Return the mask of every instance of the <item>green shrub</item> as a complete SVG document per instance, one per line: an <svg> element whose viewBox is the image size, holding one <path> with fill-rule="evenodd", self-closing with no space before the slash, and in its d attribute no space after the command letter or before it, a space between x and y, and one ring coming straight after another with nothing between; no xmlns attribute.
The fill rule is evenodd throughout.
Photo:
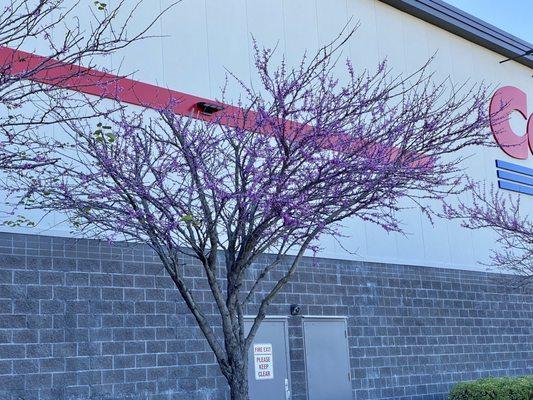
<svg viewBox="0 0 533 400"><path fill-rule="evenodd" d="M487 378L469 382L462 382L455 385L452 390L449 396L449 400L533 400L533 376L526 376L524 377L510 378L506 377L500 378Z"/></svg>

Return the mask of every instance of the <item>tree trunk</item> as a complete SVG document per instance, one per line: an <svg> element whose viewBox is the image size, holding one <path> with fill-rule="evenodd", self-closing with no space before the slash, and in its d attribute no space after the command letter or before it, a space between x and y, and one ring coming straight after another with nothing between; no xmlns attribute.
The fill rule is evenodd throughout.
<svg viewBox="0 0 533 400"><path fill-rule="evenodd" d="M229 383L230 387L230 400L249 400L248 391L247 375L242 380L236 377L231 379Z"/></svg>
<svg viewBox="0 0 533 400"><path fill-rule="evenodd" d="M230 387L230 400L249 400L248 385L247 357L247 354L234 354L232 365L232 371L231 375L228 379L228 383Z"/></svg>

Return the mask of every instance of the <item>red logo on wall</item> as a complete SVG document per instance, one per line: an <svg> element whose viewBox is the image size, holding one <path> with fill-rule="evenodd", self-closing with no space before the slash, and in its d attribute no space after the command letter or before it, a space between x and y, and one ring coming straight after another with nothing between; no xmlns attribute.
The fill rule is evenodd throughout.
<svg viewBox="0 0 533 400"><path fill-rule="evenodd" d="M533 113L529 116L527 108L527 94L520 89L512 86L506 86L497 90L493 96L490 103L491 123L491 129L494 135L496 141L505 153L514 158L524 160L528 158L530 152L533 153ZM526 128L526 132L514 132L509 123L511 113L517 111L527 121Z"/></svg>
<svg viewBox="0 0 533 400"><path fill-rule="evenodd" d="M533 113L528 116L527 103L527 97L526 93L515 87L508 86L500 88L496 91L490 103L490 109L491 119L490 123L493 134L496 141L504 152L511 157L521 160L527 160L530 152L533 153ZM496 160L498 184L501 189L508 190L523 194L533 195L533 169L520 165L501 160ZM510 116L513 111L518 112L526 121L525 132L515 132L510 125Z"/></svg>

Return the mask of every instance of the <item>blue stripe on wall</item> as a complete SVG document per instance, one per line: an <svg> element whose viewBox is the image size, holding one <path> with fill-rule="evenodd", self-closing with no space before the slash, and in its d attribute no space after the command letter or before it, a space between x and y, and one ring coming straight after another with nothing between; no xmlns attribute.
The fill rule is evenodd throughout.
<svg viewBox="0 0 533 400"><path fill-rule="evenodd" d="M527 186L533 186L533 177L530 177L506 171L500 170L498 170L497 173L498 178L505 180L511 181L526 185Z"/></svg>
<svg viewBox="0 0 533 400"><path fill-rule="evenodd" d="M523 194L533 195L533 187L529 186L526 186L506 181L499 180L498 183L500 188L503 189L512 191L517 192Z"/></svg>
<svg viewBox="0 0 533 400"><path fill-rule="evenodd" d="M496 165L499 169L500 168L518 173L530 176L533 176L533 169L501 160L496 160Z"/></svg>

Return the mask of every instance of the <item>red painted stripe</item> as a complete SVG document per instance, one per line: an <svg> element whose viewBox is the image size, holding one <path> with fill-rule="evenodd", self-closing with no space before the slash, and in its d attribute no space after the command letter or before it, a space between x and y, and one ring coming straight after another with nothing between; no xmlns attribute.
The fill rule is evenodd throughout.
<svg viewBox="0 0 533 400"><path fill-rule="evenodd" d="M195 105L199 102L205 102L217 104L224 106L226 112L233 115L241 110L239 108L224 104L208 99L130 79L91 69L71 64L67 64L56 60L26 52L5 47L0 47L0 68L10 75L19 75L24 78L37 82L114 100L134 105L155 109L164 109L170 106L172 111L179 115L199 114L193 116L204 119L209 118L199 113Z"/></svg>
<svg viewBox="0 0 533 400"><path fill-rule="evenodd" d="M244 110L238 107L185 93L95 70L45 57L0 45L0 70L12 76L18 75L22 79L26 79L41 83L134 105L158 110L163 109L169 109L177 115L190 116L198 119L207 120L215 117L202 114L195 104L202 102L220 105L224 107L220 122L228 126L240 126L244 128L257 129L256 120L257 116L255 112L250 111L244 120ZM333 135L323 144L324 148L333 149L338 148L338 143L344 141L340 135ZM369 148L370 153L376 151L380 153L384 148L378 144ZM398 153L398 149L391 148L388 155L392 160ZM263 129L260 133L269 135L272 127ZM296 128L302 128L300 123L290 122Z"/></svg>
<svg viewBox="0 0 533 400"><path fill-rule="evenodd" d="M178 115L189 116L207 121L220 115L220 123L229 126L239 126L252 129L257 127L255 123L258 114L252 111L248 112L245 119L243 109L227 104L150 84L92 69L72 64L68 64L60 61L0 45L0 69L11 76L19 75L22 79L26 79L41 83L134 105L145 107L157 110L168 109ZM196 104L200 102L206 102L224 107L223 113L210 116L201 113ZM261 133L270 134L272 130L265 128ZM298 123L292 122L295 126L300 127Z"/></svg>

